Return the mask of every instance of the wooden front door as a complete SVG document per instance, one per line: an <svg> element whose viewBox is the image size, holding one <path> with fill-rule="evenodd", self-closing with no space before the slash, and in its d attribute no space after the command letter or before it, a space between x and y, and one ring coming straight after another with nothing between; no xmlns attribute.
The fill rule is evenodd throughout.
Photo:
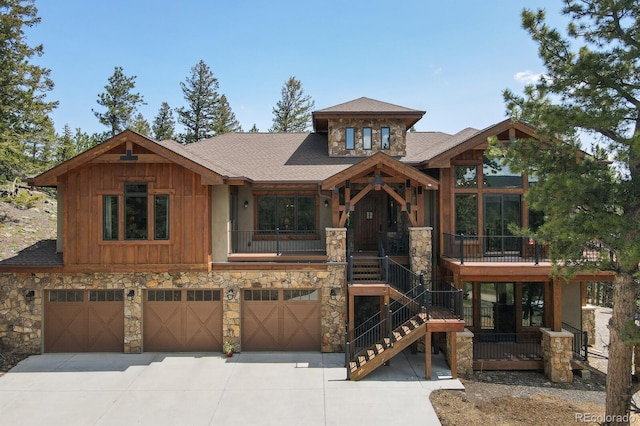
<svg viewBox="0 0 640 426"><path fill-rule="evenodd" d="M386 216L387 210L387 194L383 191L372 191L355 205L353 228L354 242L354 250L368 251L377 250L378 232L382 232L382 237L386 236L386 228L387 220Z"/></svg>

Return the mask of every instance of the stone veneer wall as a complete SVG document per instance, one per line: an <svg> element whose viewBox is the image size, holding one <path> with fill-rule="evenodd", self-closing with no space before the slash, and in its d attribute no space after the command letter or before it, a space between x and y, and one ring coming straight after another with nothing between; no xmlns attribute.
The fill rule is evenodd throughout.
<svg viewBox="0 0 640 426"><path fill-rule="evenodd" d="M328 150L329 156L370 156L380 151L392 156L406 156L406 125L403 120L395 119L361 119L345 118L343 119L335 119L329 120L328 145ZM372 131L372 149L366 151L363 147L362 134L362 127L371 127ZM345 129L348 127L353 127L355 131L355 149L351 150L346 150L346 142ZM381 127L390 127L390 145L389 149L381 150Z"/></svg>
<svg viewBox="0 0 640 426"><path fill-rule="evenodd" d="M595 335L596 325L595 314L596 306L587 305L582 307L582 330L587 332L588 340L588 345L591 346L595 345Z"/></svg>
<svg viewBox="0 0 640 426"><path fill-rule="evenodd" d="M297 269L290 265L280 270L248 270L201 272L155 273L96 273L56 274L6 273L0 274L0 340L8 350L25 353L42 353L43 294L45 290L58 289L123 289L126 295L130 289L136 290L133 301L124 300L124 353L140 353L143 349L142 311L143 305L143 290L156 288L221 289L223 293L223 338L232 342L237 350L241 350L241 290L253 288L317 288L321 290L321 351L326 352L338 352L343 350L344 328L346 318L345 289L346 265L339 263L330 263L326 265L318 265L317 269ZM24 293L29 290L35 290L35 299L31 302L25 302ZM234 289L234 298L229 301L225 296L229 289ZM336 289L336 298L331 299L331 288ZM336 253L340 249L327 249Z"/></svg>
<svg viewBox="0 0 640 426"><path fill-rule="evenodd" d="M432 271L432 227L413 227L409 229L409 258L410 268L414 273L418 274L422 273L426 284L430 283Z"/></svg>
<svg viewBox="0 0 640 426"><path fill-rule="evenodd" d="M470 330L466 329L462 332L447 332L446 335L447 357L447 361L451 367L451 335L455 334L456 342L456 358L457 374L460 375L469 377L473 375L473 339L474 335Z"/></svg>
<svg viewBox="0 0 640 426"><path fill-rule="evenodd" d="M541 346L544 363L544 370L545 374L553 382L571 382L573 378L573 374L571 366L571 361L573 356L572 352L573 334L566 331L554 332L547 328L541 328L542 338Z"/></svg>

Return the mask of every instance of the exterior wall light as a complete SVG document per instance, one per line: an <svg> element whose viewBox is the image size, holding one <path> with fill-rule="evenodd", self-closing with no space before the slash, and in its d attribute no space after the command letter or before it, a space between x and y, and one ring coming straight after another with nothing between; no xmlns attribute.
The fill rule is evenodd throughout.
<svg viewBox="0 0 640 426"><path fill-rule="evenodd" d="M325 199L324 202L324 206L325 208L329 207L329 201Z"/></svg>
<svg viewBox="0 0 640 426"><path fill-rule="evenodd" d="M337 298L336 290L332 288L330 291L330 297L333 301L334 300Z"/></svg>
<svg viewBox="0 0 640 426"><path fill-rule="evenodd" d="M35 297L35 291L33 290L29 290L24 293L24 295L26 302L33 302L33 301Z"/></svg>
<svg viewBox="0 0 640 426"><path fill-rule="evenodd" d="M227 299L229 300L233 300L234 296L234 291L233 289L229 289L227 293Z"/></svg>
<svg viewBox="0 0 640 426"><path fill-rule="evenodd" d="M248 208L249 204L248 200L245 200L244 204L244 208Z"/></svg>
<svg viewBox="0 0 640 426"><path fill-rule="evenodd" d="M133 299L135 295L135 291L132 289L127 293L127 297L128 301L133 301Z"/></svg>

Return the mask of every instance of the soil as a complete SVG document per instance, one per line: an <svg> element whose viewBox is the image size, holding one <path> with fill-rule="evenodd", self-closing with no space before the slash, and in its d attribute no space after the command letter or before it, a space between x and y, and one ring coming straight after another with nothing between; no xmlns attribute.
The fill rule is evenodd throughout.
<svg viewBox="0 0 640 426"><path fill-rule="evenodd" d="M32 246L42 240L56 238L57 207L56 200L48 194L36 191L29 191L25 189L19 189L21 200L33 202L34 206L28 207L23 203L14 203L10 197L0 198L0 261L14 256L22 250ZM2 341L0 343L0 377L29 355L3 351ZM0 190L9 188L0 187Z"/></svg>

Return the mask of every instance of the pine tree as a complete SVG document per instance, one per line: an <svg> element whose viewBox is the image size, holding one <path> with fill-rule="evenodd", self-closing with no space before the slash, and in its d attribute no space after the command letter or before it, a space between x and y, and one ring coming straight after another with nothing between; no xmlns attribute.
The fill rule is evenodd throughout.
<svg viewBox="0 0 640 426"><path fill-rule="evenodd" d="M175 122L171 108L167 102L162 102L162 103L157 115L154 120L152 126L153 136L157 141L175 139Z"/></svg>
<svg viewBox="0 0 640 426"><path fill-rule="evenodd" d="M97 145L105 140L109 137L107 133L95 133L90 135L79 128L76 127L74 137L75 151L79 153L83 152Z"/></svg>
<svg viewBox="0 0 640 426"><path fill-rule="evenodd" d="M254 123L252 127L249 131L250 132L259 132L259 129L258 129L256 124Z"/></svg>
<svg viewBox="0 0 640 426"><path fill-rule="evenodd" d="M565 0L563 12L570 20L566 35L547 25L544 11L523 10L521 23L537 44L546 71L540 81L526 87L523 97L506 90L504 96L511 116L534 125L542 140L515 140L505 152L507 162L515 170L525 171L536 176L537 182L526 195L532 209L544 212L545 222L536 233L536 239L552 241L551 248L558 272L570 276L577 271L588 268L611 271L615 274L613 312L609 326L610 334L609 357L606 391L606 416L611 419L624 419L630 408L631 396L640 390L640 383L632 383L631 365L634 345L640 345L640 330L634 321L640 286L640 126L640 2L624 0ZM579 136L586 133L596 136L598 145L594 145L592 155L582 154ZM597 261L584 261L584 252L598 255ZM629 424L629 421L614 421L608 424Z"/></svg>
<svg viewBox="0 0 640 426"><path fill-rule="evenodd" d="M0 179L11 180L18 176L24 176L33 166L28 164L29 158L24 148L42 135L48 114L57 106L57 102L46 102L46 93L54 88L49 69L30 63L33 58L42 56L44 50L42 45L31 46L26 42L25 29L37 25L40 21L33 0L1 0L0 8L0 142Z"/></svg>
<svg viewBox="0 0 640 426"><path fill-rule="evenodd" d="M135 87L135 82L136 76L127 77L123 72L123 68L116 66L113 74L108 80L108 84L104 86L105 92L99 94L97 102L100 106L106 108L106 112L100 112L93 110L94 114L98 119L100 123L108 127L108 135L112 137L126 129L132 123L134 115L139 105L146 105L141 94L131 92Z"/></svg>
<svg viewBox="0 0 640 426"><path fill-rule="evenodd" d="M151 128L148 122L144 117L142 113L138 113L130 124L129 126L130 130L147 137L151 136Z"/></svg>
<svg viewBox="0 0 640 426"><path fill-rule="evenodd" d="M76 154L75 147L75 142L73 134L71 127L67 124L65 124L62 134L57 137L57 141L56 145L54 159L55 157L55 163L58 164L63 162L71 158Z"/></svg>
<svg viewBox="0 0 640 426"><path fill-rule="evenodd" d="M191 74L187 77L185 82L180 83L185 99L187 103L187 107L177 109L178 116L178 120L185 128L185 133L182 138L182 142L186 144L191 143L214 136L215 132L214 126L219 102L219 95L217 91L219 87L218 81L211 70L205 62L201 60L191 69Z"/></svg>
<svg viewBox="0 0 640 426"><path fill-rule="evenodd" d="M311 124L311 116L315 104L309 95L305 95L302 87L302 83L293 76L291 76L281 90L282 97L273 109L273 124L269 132L302 132L307 131Z"/></svg>
<svg viewBox="0 0 640 426"><path fill-rule="evenodd" d="M233 132L243 132L240 124L236 118L229 104L225 95L223 94L220 98L219 104L216 111L216 115L214 123L214 131L216 135Z"/></svg>

